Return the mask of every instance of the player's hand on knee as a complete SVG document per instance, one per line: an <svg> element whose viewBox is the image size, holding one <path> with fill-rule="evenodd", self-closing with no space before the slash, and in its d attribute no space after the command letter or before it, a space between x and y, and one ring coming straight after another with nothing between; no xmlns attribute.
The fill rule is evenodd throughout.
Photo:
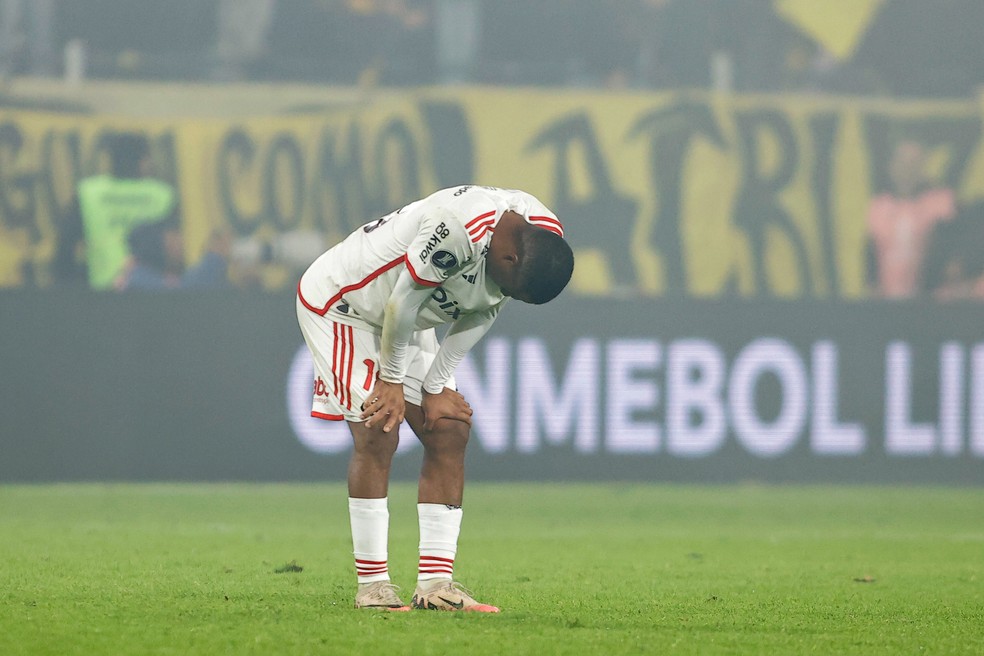
<svg viewBox="0 0 984 656"><path fill-rule="evenodd" d="M365 428L371 428L382 423L383 432L389 432L400 425L405 415L405 403L402 383L391 383L377 379L372 391L362 406L361 418L365 420Z"/></svg>
<svg viewBox="0 0 984 656"><path fill-rule="evenodd" d="M424 430L432 430L439 419L445 418L464 422L471 427L473 410L461 393L445 387L439 394L432 394L423 391L422 408L424 415Z"/></svg>

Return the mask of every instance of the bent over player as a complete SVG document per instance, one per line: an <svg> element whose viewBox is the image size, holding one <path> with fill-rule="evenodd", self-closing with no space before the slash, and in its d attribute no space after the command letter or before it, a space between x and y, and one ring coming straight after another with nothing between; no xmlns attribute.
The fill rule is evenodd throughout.
<svg viewBox="0 0 984 656"><path fill-rule="evenodd" d="M298 285L297 312L300 329L313 356L316 377L312 416L348 422L355 443L348 471L349 511L358 584L355 607L407 610L388 574L388 483L392 458L398 443L398 427L405 418L425 449L418 488L419 550L418 582L411 603L414 608L498 612L498 608L478 602L452 578L462 515L465 447L469 437L472 409L455 387L453 372L462 359L489 329L509 297L539 305L556 297L570 281L575 261L557 217L532 195L516 190L468 185L439 191L365 225L319 257L303 275ZM442 343L438 344L435 326L451 324Z"/></svg>

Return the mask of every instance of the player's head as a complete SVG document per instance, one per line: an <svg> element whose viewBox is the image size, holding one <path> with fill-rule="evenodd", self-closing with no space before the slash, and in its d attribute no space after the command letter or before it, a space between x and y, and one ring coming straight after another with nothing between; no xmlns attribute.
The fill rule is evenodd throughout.
<svg viewBox="0 0 984 656"><path fill-rule="evenodd" d="M128 243L131 254L138 263L160 272L178 272L183 268L184 256L183 244L179 224L171 218L139 225L128 234Z"/></svg>
<svg viewBox="0 0 984 656"><path fill-rule="evenodd" d="M892 153L889 165L889 176L895 191L901 195L908 196L916 193L928 184L926 168L927 158L927 148L917 140L906 138L897 143Z"/></svg>
<svg viewBox="0 0 984 656"><path fill-rule="evenodd" d="M117 133L111 138L109 152L113 176L117 178L138 178L147 173L150 159L150 152L148 140L145 136L135 133Z"/></svg>
<svg viewBox="0 0 984 656"><path fill-rule="evenodd" d="M487 269L490 276L500 287L504 294L532 304L543 304L555 298L567 285L572 275L574 264L573 252L568 244L562 237L551 231L531 225L516 214L519 220L503 226L502 221L494 234L487 263Z"/></svg>

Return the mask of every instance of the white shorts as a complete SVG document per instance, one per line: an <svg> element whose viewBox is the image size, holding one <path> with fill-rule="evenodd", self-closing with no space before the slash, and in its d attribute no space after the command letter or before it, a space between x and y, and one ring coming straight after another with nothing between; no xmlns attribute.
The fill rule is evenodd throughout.
<svg viewBox="0 0 984 656"><path fill-rule="evenodd" d="M311 416L319 418L338 421L362 422L360 415L362 406L373 386L378 374L380 353L380 336L374 332L358 327L337 322L326 316L321 316L307 309L298 299L296 303L298 324L313 358L315 375ZM423 380L436 355L439 345L434 328L413 333L407 352L408 367L404 382L404 395L406 403L421 405ZM453 377L445 386L455 388Z"/></svg>

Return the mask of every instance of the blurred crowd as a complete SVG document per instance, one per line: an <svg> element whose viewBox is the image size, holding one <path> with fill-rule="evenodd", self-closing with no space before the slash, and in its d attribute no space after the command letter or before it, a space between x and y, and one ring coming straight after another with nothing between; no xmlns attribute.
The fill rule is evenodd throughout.
<svg viewBox="0 0 984 656"><path fill-rule="evenodd" d="M374 83L392 85L462 83L650 88L727 88L745 92L803 90L886 95L967 97L984 81L984 41L978 35L984 20L984 3L979 0L891 0L858 2L873 7L874 19L863 26L850 53L835 52L777 10L783 0L405 0L169 0L157 3L127 0L0 0L0 74L62 75L83 65L87 74L99 78L248 81L285 80L334 84Z"/></svg>
<svg viewBox="0 0 984 656"><path fill-rule="evenodd" d="M199 259L187 256L182 229L183 215L178 192L171 183L158 175L147 136L136 132L120 132L112 135L109 141L107 170L79 180L70 210L56 220L57 242L52 267L54 282L60 286L85 287L101 291L158 291L262 287L262 267L273 264L292 270L295 277L327 248L324 237L316 232L302 230L286 231L268 238L234 236L227 228L213 230Z"/></svg>
<svg viewBox="0 0 984 656"><path fill-rule="evenodd" d="M912 97L974 98L984 80L984 41L978 33L984 22L984 1L857 0L872 8L873 19L863 25L851 47L837 52L781 11L794 3L781 0L329 0L72 0L0 0L0 77L23 76L226 82L292 81L318 84L407 86L462 83L624 89L695 88L742 92L798 91ZM55 283L80 283L96 289L183 289L229 285L258 286L261 267L272 262L300 269L326 247L320 234L285 233L266 240L237 238L217 231L197 259L183 252L181 208L174 188L155 175L143 135L119 134L106 172L78 182L73 210L57 220L58 242L52 266ZM984 298L984 202L958 204L955 192L927 174L927 146L902 138L890 157L888 182L872 197L865 221L867 240L867 287L871 296L897 299L929 294L941 299Z"/></svg>
<svg viewBox="0 0 984 656"><path fill-rule="evenodd" d="M57 242L52 267L54 281L61 286L82 286L97 290L172 290L262 286L262 267L273 263L299 274L329 246L323 235L309 230L284 231L267 238L235 236L225 228L213 231L199 260L187 257L182 230L182 212L178 191L156 171L148 139L140 133L118 132L110 138L108 170L80 179L69 211L57 220ZM939 300L984 299L984 199L960 204L955 191L930 175L927 167L930 150L916 139L901 139L891 151L885 187L871 198L865 218L866 247L866 284L869 296L891 300L932 296Z"/></svg>
<svg viewBox="0 0 984 656"><path fill-rule="evenodd" d="M870 296L886 299L901 299L928 296L944 301L964 299L984 300L984 199L959 204L955 191L928 174L927 169L929 150L916 139L901 139L893 149L888 166L888 185L870 200L866 218L867 248L867 285Z"/></svg>

